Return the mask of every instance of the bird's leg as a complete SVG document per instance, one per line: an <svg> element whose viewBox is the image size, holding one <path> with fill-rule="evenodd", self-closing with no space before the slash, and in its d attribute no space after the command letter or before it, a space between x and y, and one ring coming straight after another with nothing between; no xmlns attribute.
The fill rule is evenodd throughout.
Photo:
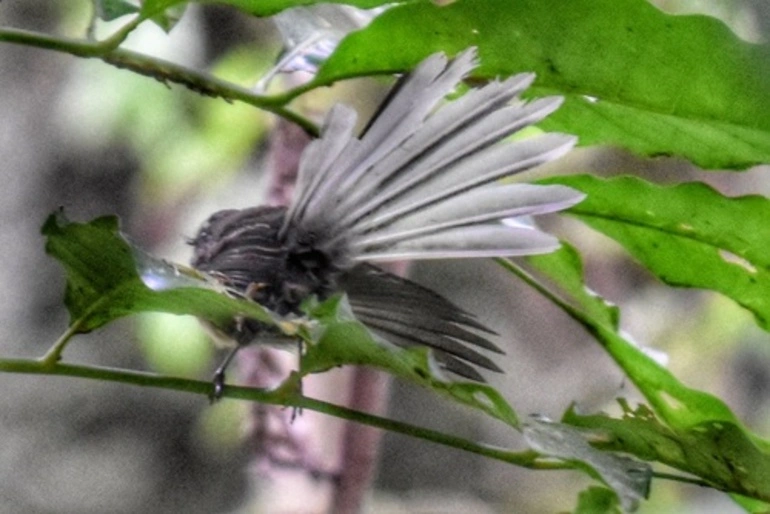
<svg viewBox="0 0 770 514"><path fill-rule="evenodd" d="M213 390L210 401L214 402L220 399L223 393L225 384L225 372L228 367L242 346L248 342L243 340L245 320L241 317L235 318L235 328L234 332L236 341L235 347L230 350L222 363L215 372L213 378ZM267 284L252 282L248 286L244 292L244 297L251 300L256 300L259 291L264 288Z"/></svg>
<svg viewBox="0 0 770 514"><path fill-rule="evenodd" d="M297 363L297 373L301 373L302 367L302 361L304 354L305 348L304 341L300 337L296 337L295 340L297 344L298 348L297 355L298 362ZM297 417L302 414L302 407L293 407L291 416L290 420L292 424ZM298 383L298 392L301 396L303 393L303 383L301 377Z"/></svg>
<svg viewBox="0 0 770 514"><path fill-rule="evenodd" d="M225 385L225 371L233 359L240 349L242 345L238 344L229 351L221 365L216 370L213 377L213 391L210 397L212 403L218 401L221 397L223 393Z"/></svg>

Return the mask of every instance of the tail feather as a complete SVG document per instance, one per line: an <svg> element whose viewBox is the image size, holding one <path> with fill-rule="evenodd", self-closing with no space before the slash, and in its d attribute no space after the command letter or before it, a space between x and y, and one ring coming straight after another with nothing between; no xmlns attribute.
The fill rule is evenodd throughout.
<svg viewBox="0 0 770 514"><path fill-rule="evenodd" d="M366 212L372 208L366 202L377 189L396 178L402 179L398 183L413 182L418 166L434 171L439 168L437 159L453 148L457 133L463 133L471 125L508 102L529 84L534 76L530 75L519 76L502 83L495 82L480 90L472 90L460 99L439 110L425 121L414 134L404 140L403 144L384 157L366 173L366 180L356 182L354 187L350 187L350 195L343 198L345 218L357 219L356 214L348 214L350 209L366 205L361 209L355 209L360 217L360 211ZM394 174L394 170L403 170L411 170L408 175L403 171ZM448 141L453 141L449 146L445 145Z"/></svg>
<svg viewBox="0 0 770 514"><path fill-rule="evenodd" d="M478 151L482 150L524 127L541 119L555 110L562 102L561 97L550 97L537 100L527 104L518 103L504 107L492 106L492 110L488 112L483 112L481 116L464 118L462 123L457 130L445 135L440 145L435 145L431 147L423 147L420 153L428 156L420 161L420 168L436 169L447 166ZM402 173L391 177L399 182L404 182ZM429 121L424 129L429 130L433 124Z"/></svg>
<svg viewBox="0 0 770 514"><path fill-rule="evenodd" d="M475 258L532 255L552 252L559 248L559 240L555 237L530 227L519 226L515 227L502 224L482 224L466 227L457 227L439 231L435 233L412 238L393 244L370 247L364 257L368 261L381 262L399 260L457 258Z"/></svg>
<svg viewBox="0 0 770 514"><path fill-rule="evenodd" d="M322 137L315 140L307 146L302 155L295 188L295 196L279 233L282 238L288 229L292 220L302 219L309 207L312 211L319 198L324 198L324 189L339 182L342 169L336 164L346 152L354 151L354 147L359 144L353 133L357 119L356 111L342 104L337 104L331 110L327 116L321 131Z"/></svg>
<svg viewBox="0 0 770 514"><path fill-rule="evenodd" d="M377 116L375 121L361 138L361 146L356 154L351 154L348 162L342 162L343 166L351 171L342 185L343 189L356 184L359 178L373 166L401 146L404 141L420 129L426 117L445 96L450 93L469 71L475 67L475 52L468 51L458 55L449 65L446 56L442 54L436 54L424 60L413 73L407 76L393 98Z"/></svg>
<svg viewBox="0 0 770 514"><path fill-rule="evenodd" d="M403 80L360 139L351 136L356 114L341 106L330 111L321 139L303 155L296 200L290 208L281 236L292 227L303 238L318 242L319 249L330 255L340 256L351 266L360 261L518 255L547 252L556 248L556 240L537 231L515 230L499 223L504 217L552 212L582 200L582 195L566 188L545 190L559 195L550 205L530 191L538 186L526 186L534 204L524 205L512 186L498 192L493 189L506 186L492 183L564 155L575 143L575 137L558 134L545 134L502 145L495 143L552 113L563 101L558 97L542 98L526 103L516 98L535 79L531 73L488 84L437 110L436 106L475 65L475 51L462 52L450 63L442 53L429 57ZM458 207L471 202L487 209L474 215ZM441 211L440 221L432 219L424 212L437 209Z"/></svg>
<svg viewBox="0 0 770 514"><path fill-rule="evenodd" d="M367 233L355 241L354 247L363 253L369 248L381 245L398 243L404 240L461 226L474 225L520 216L542 214L558 211L573 205L575 200L574 190L563 186L535 186L511 184L502 186L475 189L438 203L414 211L412 215L399 218L386 226L383 230Z"/></svg>
<svg viewBox="0 0 770 514"><path fill-rule="evenodd" d="M452 198L495 181L554 159L566 153L574 145L574 138L557 134L547 134L539 137L528 139L505 145L491 147L473 158L461 161L450 167L432 171L441 171L432 181L425 180L402 192L402 196L394 200L386 200L370 207L371 214L354 226L360 232L370 232L417 210ZM572 196L575 203L584 197L575 191Z"/></svg>
<svg viewBox="0 0 770 514"><path fill-rule="evenodd" d="M485 379L475 368L459 359L447 354L437 354L435 356L436 360L443 369L461 377L478 382L485 382Z"/></svg>
<svg viewBox="0 0 770 514"><path fill-rule="evenodd" d="M558 211L581 201L583 194L563 186L544 186L503 183L503 179L560 157L573 147L576 138L561 134L542 134L503 144L496 143L551 114L563 102L561 97L548 97L526 102L518 97L534 81L534 74L522 74L472 90L453 102L437 107L476 65L475 50L467 50L450 61L442 53L431 56L401 80L360 137L354 137L355 112L344 106L335 107L328 115L319 140L311 144L302 157L294 201L289 208L277 238L289 254L297 253L321 266L329 266L327 282L346 292L355 315L365 324L394 343L405 346L424 345L435 349L436 362L446 370L473 380L484 380L475 367L499 372L500 368L481 351L502 352L488 337L492 333L469 314L437 294L407 280L396 277L365 263L394 260L513 256L545 253L558 249L559 240L532 227L505 223L507 219Z"/></svg>
<svg viewBox="0 0 770 514"><path fill-rule="evenodd" d="M360 261L520 255L553 251L557 246L556 239L534 230L513 229L498 222L506 217L554 211L582 200L582 194L563 188L549 208L548 202L533 194L533 205L523 205L511 186L498 193L491 183L562 156L575 144L575 137L558 134L545 134L504 145L494 144L551 113L563 102L559 97L542 98L528 103L515 99L535 79L531 73L488 84L439 109L434 108L475 66L475 52L469 49L450 62L442 53L429 57L403 80L360 139L351 136L356 115L346 108L334 108L326 121L321 139L302 158L297 195L281 231L282 237L292 227L297 239L314 241L325 254L337 256L351 266ZM490 207L474 215L459 206L472 202ZM437 221L424 212L436 213L437 208L441 214ZM527 193L537 186L527 186Z"/></svg>
<svg viewBox="0 0 770 514"><path fill-rule="evenodd" d="M334 187L333 191L315 189L307 195L315 200L301 213L307 218L316 218L321 215L334 217L339 222L341 201L352 188L357 188L359 179L377 162L394 151L420 127L421 122L442 98L449 93L469 70L473 68L475 56L474 52L466 52L453 61L454 66L447 66L447 58L442 54L435 54L422 62L415 72L402 82L394 96L394 100L382 109L363 137L357 140L355 145L334 161L334 180L318 181L327 188ZM317 175L318 162L303 154L302 165L307 174ZM322 140L334 137L334 133L323 133ZM337 231L344 230L344 226L335 224Z"/></svg>

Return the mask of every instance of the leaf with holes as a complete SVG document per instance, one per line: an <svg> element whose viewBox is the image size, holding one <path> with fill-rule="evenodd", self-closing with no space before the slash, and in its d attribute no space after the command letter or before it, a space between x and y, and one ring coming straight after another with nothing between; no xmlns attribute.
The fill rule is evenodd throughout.
<svg viewBox="0 0 770 514"><path fill-rule="evenodd" d="M523 425L523 435L532 448L543 454L569 462L577 463L592 475L599 479L614 491L626 511L636 510L640 501L648 496L653 469L647 464L616 453L594 449L588 442L585 435L579 430L570 426L541 419L534 418Z"/></svg>
<svg viewBox="0 0 770 514"><path fill-rule="evenodd" d="M617 241L633 256L665 283L675 286L709 289L725 295L753 313L758 324L766 330L770 330L770 214L770 200L761 196L726 197L707 185L700 183L688 183L671 186L659 186L634 177L604 179L583 175L548 179L542 182L564 184L587 193L587 200L565 212Z"/></svg>
<svg viewBox="0 0 770 514"><path fill-rule="evenodd" d="M605 304L605 312L601 312L602 305L594 294L587 294L579 285L583 278L582 263L566 248L547 256L531 256L526 259L539 273L552 280L565 298L564 309L591 333L647 399L654 411L642 406L634 412L623 403L625 415L621 421L604 415L582 416L570 409L562 419L563 423L590 430L593 435L591 443L601 449L629 453L646 460L661 462L693 474L736 494L767 500L768 496L770 443L747 430L722 400L708 393L690 388L683 384L669 371L653 359L641 348L622 335L614 322L616 314L613 306ZM515 265L501 261L507 269L520 275ZM748 464L745 470L740 465L744 460Z"/></svg>
<svg viewBox="0 0 770 514"><path fill-rule="evenodd" d="M674 16L663 13L645 0L470 0L450 2L409 2L393 7L375 19L366 29L349 34L321 69L313 84L321 86L342 78L379 73L392 73L410 69L427 55L442 50L453 55L470 46L478 46L481 65L473 77L489 79L532 71L538 74L532 93L538 96L559 94L567 96L564 105L540 124L545 129L579 135L581 145L611 144L624 147L642 155L680 155L705 168L743 168L770 160L770 45L756 45L741 40L720 21L706 16Z"/></svg>
<svg viewBox="0 0 770 514"><path fill-rule="evenodd" d="M615 419L603 414L589 415L579 415L572 408L565 413L562 421L593 434L594 445L599 449L629 453L645 460L659 462L702 478L715 488L757 499L770 500L770 448L766 441L760 440L735 423L716 421L709 421L688 427L671 427L664 424L644 405L632 411L627 404L621 403L624 413L621 419Z"/></svg>

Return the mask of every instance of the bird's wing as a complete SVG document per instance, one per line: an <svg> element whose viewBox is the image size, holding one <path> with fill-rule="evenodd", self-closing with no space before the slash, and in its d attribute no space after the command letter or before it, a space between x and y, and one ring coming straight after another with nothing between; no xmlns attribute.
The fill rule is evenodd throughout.
<svg viewBox="0 0 770 514"><path fill-rule="evenodd" d="M432 348L437 361L444 368L458 375L474 380L483 381L483 377L474 366L497 372L502 370L488 357L477 350L479 349L502 354L500 348L487 338L495 334L477 321L473 316L431 290L406 279L390 274L372 265L362 264L355 267L343 276L340 286L347 294L352 309L357 319L392 343L406 347L420 345Z"/></svg>

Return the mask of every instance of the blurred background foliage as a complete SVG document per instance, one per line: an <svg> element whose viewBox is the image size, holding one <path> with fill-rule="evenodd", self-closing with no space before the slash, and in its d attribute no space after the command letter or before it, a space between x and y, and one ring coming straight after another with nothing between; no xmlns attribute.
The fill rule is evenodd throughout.
<svg viewBox="0 0 770 514"><path fill-rule="evenodd" d="M0 350L3 355L41 354L67 323L60 299L64 281L56 265L44 256L38 230L48 212L63 204L72 220L115 212L122 218L124 231L152 253L183 263L190 257L185 242L211 211L258 204L265 191L265 150L277 119L249 106L208 98L92 61L21 47L0 44L0 241L5 249L0 279L4 310L0 314ZM77 380L0 375L0 512L163 513L259 512L258 495L270 487L248 474L249 449L242 445L242 405L226 400L210 408L202 398ZM770 434L770 344L745 311L715 294L663 287L613 242L570 219L551 218L549 228L573 241L584 252L589 284L623 309L623 328L636 339L666 355L671 371L688 385L719 395L757 433ZM615 409L615 396L636 397L608 356L565 316L522 284L513 284L493 262L445 262L413 265L412 276L448 296L503 333L507 374L490 379L521 413L536 412L556 418L574 401L587 412ZM536 514L571 510L588 480L570 472L530 472L398 435L387 435L371 512L516 512ZM194 4L169 35L148 23L132 34L125 46L251 85L271 68L282 49L279 35L270 20L247 17L227 7ZM124 320L74 343L67 353L72 360L156 370L174 375L205 377L211 372L214 352L192 318L152 314ZM702 179L729 194L770 193L767 167L740 174L704 173L680 159L642 159L614 148L578 149L554 171L588 171L602 175L630 173L660 182ZM407 384L394 384L390 416L475 439L510 443L508 430ZM57 1L0 2L0 23L79 37L84 33L92 4L86 0ZM703 13L720 18L746 41L769 41L770 5L762 0L660 0L658 6L670 13ZM639 512L675 514L743 512L721 494L695 487L655 481L650 499ZM383 93L385 81L364 78L301 97L301 109L317 119L337 98L353 104L365 120ZM106 34L116 27L108 23L98 28Z"/></svg>

